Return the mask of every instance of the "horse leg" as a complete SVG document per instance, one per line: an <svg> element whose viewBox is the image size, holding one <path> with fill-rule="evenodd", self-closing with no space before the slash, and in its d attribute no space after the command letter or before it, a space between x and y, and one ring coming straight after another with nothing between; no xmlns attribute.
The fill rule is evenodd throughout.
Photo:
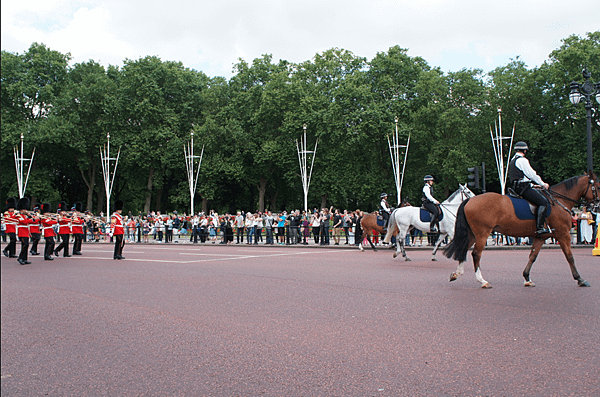
<svg viewBox="0 0 600 397"><path fill-rule="evenodd" d="M482 288L493 288L483 277L481 272L480 265L481 254L484 249L488 234L481 236L476 239L475 245L473 249L472 256L474 262L474 266L475 274L477 281L480 282Z"/></svg>
<svg viewBox="0 0 600 397"><path fill-rule="evenodd" d="M530 278L530 271L534 262L536 260L544 240L538 238L534 238L532 245L532 249L531 249L528 262L523 272L523 276L525 280L523 285L526 287L535 287L535 283L532 282Z"/></svg>
<svg viewBox="0 0 600 397"><path fill-rule="evenodd" d="M441 233L441 231L437 241L432 254L432 261L437 261L436 256L435 256L438 249L441 243L447 235L447 233Z"/></svg>
<svg viewBox="0 0 600 397"><path fill-rule="evenodd" d="M412 261L408 257L405 250L404 245L404 241L402 241L399 239L397 239L396 248L397 246L396 252L394 252L393 257L394 258L396 258L400 252L402 255L404 259L405 257L405 261Z"/></svg>
<svg viewBox="0 0 600 397"><path fill-rule="evenodd" d="M373 251L377 251L377 250L374 244L372 243L370 234L367 234L367 241L368 241L370 245L373 250Z"/></svg>
<svg viewBox="0 0 600 397"><path fill-rule="evenodd" d="M583 287L590 287L590 284L584 279L580 276L576 268L570 244L570 236L567 235L566 237L562 236L560 238L555 235L555 238L558 240L562 250L568 262L574 279L578 282L578 286Z"/></svg>
<svg viewBox="0 0 600 397"><path fill-rule="evenodd" d="M466 262L459 262L458 266L456 271L451 274L450 278L450 282L455 280L464 273L464 263Z"/></svg>

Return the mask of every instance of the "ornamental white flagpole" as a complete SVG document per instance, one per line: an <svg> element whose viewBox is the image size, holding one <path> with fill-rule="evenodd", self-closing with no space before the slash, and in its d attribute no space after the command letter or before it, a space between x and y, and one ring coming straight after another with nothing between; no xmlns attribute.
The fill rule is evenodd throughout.
<svg viewBox="0 0 600 397"><path fill-rule="evenodd" d="M20 137L21 138L20 149L15 146L14 151L15 166L19 193L19 199L24 197L26 188L28 181L29 176L35 153L35 147L32 153L31 158L24 158L24 136L22 133ZM24 175L25 162L29 162L27 173L24 180Z"/></svg>
<svg viewBox="0 0 600 397"><path fill-rule="evenodd" d="M303 126L304 135L299 144L297 139L296 142L297 150L299 161L302 183L303 185L304 197L304 209L307 214L308 212L308 207L307 198L311 180L315 156L318 143L318 139L316 140L314 150L312 151L307 151L307 138L306 131L307 127L305 123ZM310 169L308 167L308 155L312 154Z"/></svg>
<svg viewBox="0 0 600 397"><path fill-rule="evenodd" d="M503 149L503 140L510 140L508 155L509 157L512 150L512 147L516 123L513 127L511 136L503 136L502 129L501 108L498 106L498 125L495 124L495 134L490 127L490 134L492 141L494 152L501 188L501 194L505 196L506 190L506 183L508 175L508 167L509 163L508 158L505 166L505 157Z"/></svg>
<svg viewBox="0 0 600 397"><path fill-rule="evenodd" d="M399 145L398 122L398 117L395 117L395 133L390 141L389 134L387 138L394 175L397 193L397 206L400 206L401 202L401 192L403 184L403 179L405 170L406 162L410 140L410 133L408 137L406 145ZM401 159L401 149L405 148L404 156L404 160ZM402 162L402 169L400 166Z"/></svg>
<svg viewBox="0 0 600 397"><path fill-rule="evenodd" d="M110 222L111 215L109 210L110 204L110 199L111 195L119 159L120 153L121 148L119 148L118 153L116 158L110 158L110 135L111 134L107 133L107 144L102 148L100 150L102 169L104 178L104 182L106 194L106 215L107 223ZM111 162L114 161L114 167L111 172Z"/></svg>
<svg viewBox="0 0 600 397"><path fill-rule="evenodd" d="M191 139L186 148L184 144L184 152L186 164L186 168L190 194L191 201L190 206L190 215L194 215L194 201L201 164L204 150L204 145L200 156L194 156L194 134L192 130L191 135ZM199 159L197 171L194 171L195 167L195 159Z"/></svg>

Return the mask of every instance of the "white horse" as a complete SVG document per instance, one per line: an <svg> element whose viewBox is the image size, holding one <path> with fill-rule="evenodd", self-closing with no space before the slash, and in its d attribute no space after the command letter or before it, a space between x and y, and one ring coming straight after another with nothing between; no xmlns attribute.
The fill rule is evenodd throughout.
<svg viewBox="0 0 600 397"><path fill-rule="evenodd" d="M408 231L412 228L416 228L425 232L430 232L430 222L421 222L420 217L421 207L403 207L395 210L390 217L388 230L384 240L385 243L389 243L396 229L398 229L397 242L397 249L393 256L395 259L401 251L405 261L410 261L404 248L405 237ZM437 260L435 256L439 246L446 236L450 236L450 241L454 236L454 230L458 208L463 201L476 195L465 185L459 184L459 189L454 192L448 199L441 203L440 207L443 213L443 219L438 223L438 227L440 234L432 254L432 262Z"/></svg>

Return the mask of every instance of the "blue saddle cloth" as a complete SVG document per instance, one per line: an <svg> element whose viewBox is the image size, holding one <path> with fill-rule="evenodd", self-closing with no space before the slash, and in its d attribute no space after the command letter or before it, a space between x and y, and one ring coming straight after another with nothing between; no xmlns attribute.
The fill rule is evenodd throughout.
<svg viewBox="0 0 600 397"><path fill-rule="evenodd" d="M524 199L514 197L509 195L508 197L511 199L515 212L515 214L519 219L524 220L534 220L536 215L531 212L531 208L528 201ZM546 216L549 216L551 212L551 206L548 206L546 212Z"/></svg>
<svg viewBox="0 0 600 397"><path fill-rule="evenodd" d="M423 222L431 222L431 213L424 208L420 208L420 221ZM441 213L438 219L438 222L442 220L444 215L443 211L441 211Z"/></svg>
<svg viewBox="0 0 600 397"><path fill-rule="evenodd" d="M379 216L377 218L377 225L381 227L385 226L384 225L384 221L383 217Z"/></svg>

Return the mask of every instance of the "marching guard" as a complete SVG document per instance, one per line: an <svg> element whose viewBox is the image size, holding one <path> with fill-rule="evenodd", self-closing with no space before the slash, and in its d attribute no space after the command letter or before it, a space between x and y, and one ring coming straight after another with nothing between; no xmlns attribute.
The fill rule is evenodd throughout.
<svg viewBox="0 0 600 397"><path fill-rule="evenodd" d="M55 243L54 237L56 237L56 234L54 230L54 226L58 223L56 220L49 217L45 217L43 216L41 220L42 225L43 229L43 234L45 239L44 260L53 260L52 255L54 251ZM41 211L42 215L50 213L51 209L49 203L43 203L41 207Z"/></svg>
<svg viewBox="0 0 600 397"><path fill-rule="evenodd" d="M124 205L123 200L117 200L115 203L115 211L111 217L111 230L115 243L114 254L113 259L120 260L126 258L122 256L122 252L124 243L124 233L123 220L121 215Z"/></svg>
<svg viewBox="0 0 600 397"><path fill-rule="evenodd" d="M37 250L41 235L40 227L41 225L41 219L37 216L29 226L29 230L31 238L31 245L30 254L33 256L39 255ZM40 209L40 204L36 204L33 210L33 212L39 215Z"/></svg>
<svg viewBox="0 0 600 397"><path fill-rule="evenodd" d="M29 231L29 224L35 221L26 214L29 208L30 202L28 198L24 197L19 200L17 204L17 208L20 212L17 216L18 221L17 228L17 234L21 243L21 251L18 260L19 264L25 265L32 263L28 261L28 253L30 232Z"/></svg>
<svg viewBox="0 0 600 397"><path fill-rule="evenodd" d="M74 238L73 249L73 255L82 255L81 250L83 238L83 228L84 220L81 216L82 206L82 202L76 202L72 209L73 213L71 221L72 225L72 233Z"/></svg>
<svg viewBox="0 0 600 397"><path fill-rule="evenodd" d="M16 226L18 222L16 215L15 209L17 206L17 200L13 197L6 199L6 211L4 214L4 220L6 228L6 233L9 237L9 241L8 245L4 248L3 252L6 257L12 258L16 258L16 230Z"/></svg>
<svg viewBox="0 0 600 397"><path fill-rule="evenodd" d="M58 223L59 225L59 234L61 242L54 252L55 256L59 257L59 252L63 249L63 257L72 257L69 254L69 241L71 230L71 219L66 215L67 205L65 201L60 202L57 212L59 213Z"/></svg>

